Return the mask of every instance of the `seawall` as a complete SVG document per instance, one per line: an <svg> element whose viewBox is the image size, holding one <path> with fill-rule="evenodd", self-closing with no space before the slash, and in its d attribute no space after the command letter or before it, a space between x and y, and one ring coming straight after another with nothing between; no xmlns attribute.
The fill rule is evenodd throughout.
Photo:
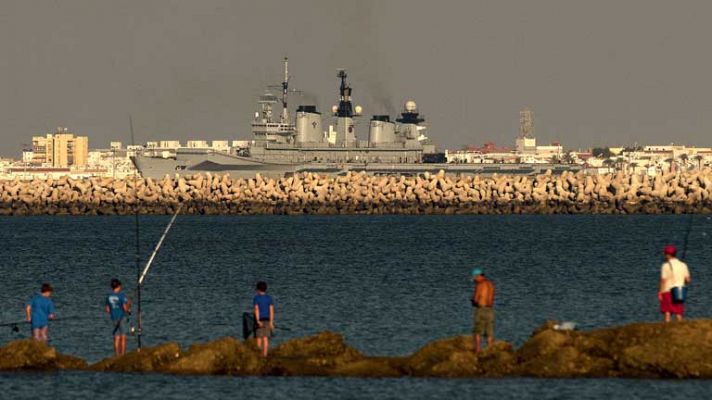
<svg viewBox="0 0 712 400"><path fill-rule="evenodd" d="M660 174L654 177L619 173L592 176L581 173L547 174L535 176L450 177L442 173L417 177L373 176L354 174L332 177L308 173L279 179L267 179L258 175L251 179L233 179L228 176L199 175L158 180L147 178L116 180L109 178L94 178L79 180L68 178L26 181L0 181L0 215L125 215L134 213L137 208L140 214L171 214L182 203L181 214L223 214L238 215L261 214L555 214L649 214L712 213L712 168L700 171Z"/></svg>

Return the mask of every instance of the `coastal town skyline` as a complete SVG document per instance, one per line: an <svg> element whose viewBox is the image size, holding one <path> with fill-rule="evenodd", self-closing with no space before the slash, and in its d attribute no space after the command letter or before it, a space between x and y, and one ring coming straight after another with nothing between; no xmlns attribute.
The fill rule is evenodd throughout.
<svg viewBox="0 0 712 400"><path fill-rule="evenodd" d="M363 106L365 115L397 113L405 99L415 98L426 118L432 138L443 150L490 141L508 145L518 125L516 113L526 104L537 110L537 135L542 143L561 142L571 148L677 143L693 146L710 146L712 123L707 72L712 64L712 56L701 50L712 31L704 18L712 8L707 2L689 2L685 8L669 4L615 4L615 14L602 4L573 6L564 2L474 5L454 3L448 7L424 3L413 9L397 2L345 4L315 1L305 8L268 1L253 5L214 1L199 5L187 3L164 8L160 3L128 2L121 4L69 1L60 6L47 3L10 2L0 44L9 54L0 81L7 91L0 112L4 125L0 133L0 156L15 156L30 136L53 130L56 125L69 126L99 144L117 140L128 141L127 114L134 115L137 142L170 137L177 140L222 138L247 140L254 102L266 85L280 82L280 58L290 56L294 87L303 91L294 103L316 103L324 113L336 100L333 94L336 68L347 68L355 88L354 101ZM260 34L260 46L238 39ZM304 25L306 20L324 23ZM278 23L271 18L287 16Z"/></svg>

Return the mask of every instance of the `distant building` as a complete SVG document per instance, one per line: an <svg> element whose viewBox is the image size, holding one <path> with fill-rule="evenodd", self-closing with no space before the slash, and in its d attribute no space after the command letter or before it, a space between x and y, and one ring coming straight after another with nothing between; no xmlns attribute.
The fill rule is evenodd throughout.
<svg viewBox="0 0 712 400"><path fill-rule="evenodd" d="M110 142L110 149L113 150L121 150L122 148L122 142L118 141L114 141Z"/></svg>
<svg viewBox="0 0 712 400"><path fill-rule="evenodd" d="M177 149L181 147L181 145L179 141L175 140L163 140L159 142L158 143L158 148L167 149ZM151 148L148 146L148 142L147 144L147 148Z"/></svg>
<svg viewBox="0 0 712 400"><path fill-rule="evenodd" d="M517 153L524 154L535 153L537 149L536 138L532 137L518 137L515 141L515 148Z"/></svg>
<svg viewBox="0 0 712 400"><path fill-rule="evenodd" d="M212 146L211 146L213 150L224 152L229 152L229 142L226 140L213 140L212 142Z"/></svg>
<svg viewBox="0 0 712 400"><path fill-rule="evenodd" d="M530 108L526 107L520 111L520 128L519 133L515 141L515 149L517 153L522 154L536 153L536 139L534 135L534 113Z"/></svg>
<svg viewBox="0 0 712 400"><path fill-rule="evenodd" d="M561 158L564 153L563 146L559 143L552 143L551 145L545 146L536 146L536 155L541 158L549 158L556 157Z"/></svg>
<svg viewBox="0 0 712 400"><path fill-rule="evenodd" d="M28 163L32 163L34 157L34 153L31 149L29 150L25 149L27 150L23 150L22 155L22 162L27 164Z"/></svg>
<svg viewBox="0 0 712 400"><path fill-rule="evenodd" d="M712 165L712 148L704 147L689 147L682 145L652 145L623 151L618 158L624 162L618 164L618 168L626 168L636 172L640 171L648 174L653 175L659 171L674 171L678 169L682 170L699 169Z"/></svg>
<svg viewBox="0 0 712 400"><path fill-rule="evenodd" d="M59 127L55 133L47 134L44 136L36 136L32 138L32 163L37 165L58 168L70 168L68 167L81 168L86 167L88 154L88 138L85 136L76 136L65 128Z"/></svg>
<svg viewBox="0 0 712 400"><path fill-rule="evenodd" d="M517 162L517 156L509 147L498 147L494 142L487 142L481 147L471 145L467 146L462 150L451 151L445 150L445 154L446 162L451 163L513 163Z"/></svg>
<svg viewBox="0 0 712 400"><path fill-rule="evenodd" d="M248 148L250 144L250 141L246 140L232 140L231 143L231 147L235 148L244 149Z"/></svg>
<svg viewBox="0 0 712 400"><path fill-rule="evenodd" d="M584 163L580 159L565 157L564 147L559 143L553 143L549 145L537 145L537 141L534 135L534 112L528 108L524 108L520 113L520 129L515 141L515 146L514 150L504 147L500 148L493 143L485 143L483 147L467 146L464 150L446 151L445 156L448 163L523 163L532 164L555 163Z"/></svg>
<svg viewBox="0 0 712 400"><path fill-rule="evenodd" d="M190 148L209 148L208 142L204 140L188 140L187 143L187 147Z"/></svg>

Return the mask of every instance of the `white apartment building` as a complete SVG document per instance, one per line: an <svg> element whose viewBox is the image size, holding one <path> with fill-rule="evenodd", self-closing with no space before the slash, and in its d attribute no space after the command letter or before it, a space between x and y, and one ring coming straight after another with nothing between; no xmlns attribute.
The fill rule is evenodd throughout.
<svg viewBox="0 0 712 400"><path fill-rule="evenodd" d="M207 141L203 140L188 140L186 144L187 149L188 148L210 148L210 147Z"/></svg>

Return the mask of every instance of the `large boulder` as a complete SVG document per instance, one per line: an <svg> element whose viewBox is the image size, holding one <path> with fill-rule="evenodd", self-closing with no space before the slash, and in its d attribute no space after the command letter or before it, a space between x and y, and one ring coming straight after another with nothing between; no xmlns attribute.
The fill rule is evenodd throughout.
<svg viewBox="0 0 712 400"><path fill-rule="evenodd" d="M610 374L613 367L613 362L605 352L592 351L603 344L589 338L584 334L577 332L557 331L553 329L544 329L533 335L517 352L518 363L517 374L538 377L578 377L605 376Z"/></svg>
<svg viewBox="0 0 712 400"><path fill-rule="evenodd" d="M496 342L490 347L477 354L475 353L473 340L470 335L439 340L429 343L408 358L403 369L409 374L415 376L460 377L483 376L500 376L508 374L513 370L515 361L511 345L505 342Z"/></svg>
<svg viewBox="0 0 712 400"><path fill-rule="evenodd" d="M260 375L266 363L259 350L252 341L248 342L241 342L231 337L227 337L203 344L194 344L174 362L166 368L166 372L182 374L234 375Z"/></svg>
<svg viewBox="0 0 712 400"><path fill-rule="evenodd" d="M616 372L617 376L634 377L667 378L712 378L712 320L692 320L667 324L661 323L643 323L598 330L588 333L589 337L605 344L610 358L616 361Z"/></svg>
<svg viewBox="0 0 712 400"><path fill-rule="evenodd" d="M45 370L68 369L83 369L87 367L87 363L83 360L79 358L58 353L55 348L50 346L45 343L30 339L24 339L11 342L4 347L0 348L0 370Z"/></svg>
<svg viewBox="0 0 712 400"><path fill-rule="evenodd" d="M96 371L125 372L162 372L167 370L171 364L175 362L181 355L179 344L171 342L153 347L149 347L127 353L122 356L107 358L91 366L90 369Z"/></svg>
<svg viewBox="0 0 712 400"><path fill-rule="evenodd" d="M433 341L427 344L408 358L405 368L409 375L418 376L435 376L452 377L475 376L480 375L481 371L476 364L476 357L473 344L471 337L463 336L461 337L450 338Z"/></svg>
<svg viewBox="0 0 712 400"><path fill-rule="evenodd" d="M477 355L477 363L479 368L484 376L498 377L510 375L515 373L516 365L516 358L511 344L503 341L495 341L492 346L488 347Z"/></svg>
<svg viewBox="0 0 712 400"><path fill-rule="evenodd" d="M317 335L309 337L289 340L273 350L269 357L267 365L267 373L273 375L327 375L336 368L364 359L363 355L357 350L345 343L343 336L330 332L322 332Z"/></svg>
<svg viewBox="0 0 712 400"><path fill-rule="evenodd" d="M703 320L668 323L640 323L585 332L556 331L550 324L538 329L535 333L517 352L518 361L517 374L538 377L602 377L606 376L656 378L712 378L712 321Z"/></svg>

